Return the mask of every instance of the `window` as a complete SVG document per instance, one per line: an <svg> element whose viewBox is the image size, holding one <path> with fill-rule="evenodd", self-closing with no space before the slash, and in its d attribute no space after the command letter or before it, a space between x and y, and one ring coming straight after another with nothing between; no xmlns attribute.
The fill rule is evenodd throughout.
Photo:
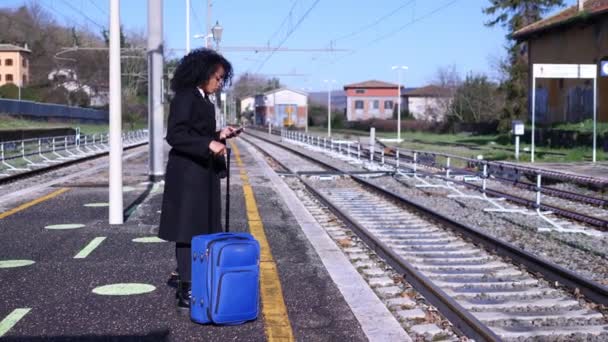
<svg viewBox="0 0 608 342"><path fill-rule="evenodd" d="M2 75L0 73L0 81L2 81Z"/></svg>
<svg viewBox="0 0 608 342"><path fill-rule="evenodd" d="M13 75L11 74L6 74L5 79L8 82L12 82L13 80Z"/></svg>
<svg viewBox="0 0 608 342"><path fill-rule="evenodd" d="M384 101L384 109L393 109L393 101L387 100L389 101Z"/></svg>
<svg viewBox="0 0 608 342"><path fill-rule="evenodd" d="M12 66L13 64L13 60L11 59L5 59L5 65L8 66Z"/></svg>
<svg viewBox="0 0 608 342"><path fill-rule="evenodd" d="M25 67L27 67L27 59L25 58L23 58L22 62L22 66Z"/></svg>
<svg viewBox="0 0 608 342"><path fill-rule="evenodd" d="M23 75L22 79L22 83L25 85L27 82L27 75Z"/></svg>
<svg viewBox="0 0 608 342"><path fill-rule="evenodd" d="M379 100L373 100L372 103L372 109L377 110L379 109Z"/></svg>
<svg viewBox="0 0 608 342"><path fill-rule="evenodd" d="M364 107L364 102L361 100L356 100L355 103L355 109L363 109Z"/></svg>
<svg viewBox="0 0 608 342"><path fill-rule="evenodd" d="M365 89L356 89L355 92L357 94L363 94L365 93Z"/></svg>

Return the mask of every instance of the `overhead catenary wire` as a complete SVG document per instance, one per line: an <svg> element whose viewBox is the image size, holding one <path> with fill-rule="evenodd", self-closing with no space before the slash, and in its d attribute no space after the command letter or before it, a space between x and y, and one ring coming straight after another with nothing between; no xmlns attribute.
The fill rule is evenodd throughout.
<svg viewBox="0 0 608 342"><path fill-rule="evenodd" d="M384 40L402 31L411 26L440 12L448 8L456 3L461 0L451 0L446 3L418 17L411 20L403 25L384 34L380 36L375 38L369 42L364 45L367 48ZM352 51L333 60L326 64L334 64L344 59L345 58L354 55L361 50L352 50Z"/></svg>
<svg viewBox="0 0 608 342"><path fill-rule="evenodd" d="M83 17L88 21L100 28L105 30L105 26L99 23L91 18L85 13L81 10L75 7L67 1L65 0L61 0L61 2L62 2L71 9L79 14Z"/></svg>
<svg viewBox="0 0 608 342"><path fill-rule="evenodd" d="M193 5L192 6L192 2L190 2L190 13L192 13L198 28L203 32L204 25L202 25L202 23L198 16L198 15Z"/></svg>
<svg viewBox="0 0 608 342"><path fill-rule="evenodd" d="M258 68L256 72L257 73L259 73L266 63L274 54L284 43L297 29L304 20L307 17L320 1L321 0L316 0L300 18L292 28L288 31L286 35L280 42L270 53L264 60Z"/></svg>
<svg viewBox="0 0 608 342"><path fill-rule="evenodd" d="M268 40L268 42L272 41L277 34L281 31L281 29L288 20L289 20L293 13L293 11L299 0L295 0L287 15L283 21L281 23L277 29L271 36Z"/></svg>
<svg viewBox="0 0 608 342"><path fill-rule="evenodd" d="M106 16L110 15L109 14L109 12L105 9L99 6L95 1L96 0L89 0L93 5L95 7Z"/></svg>
<svg viewBox="0 0 608 342"><path fill-rule="evenodd" d="M401 10L411 4L416 2L414 0L408 0L403 3L398 7L392 10L370 23L356 30L341 36L337 37L331 40L334 42L347 39L357 35L378 25L387 19L396 14Z"/></svg>

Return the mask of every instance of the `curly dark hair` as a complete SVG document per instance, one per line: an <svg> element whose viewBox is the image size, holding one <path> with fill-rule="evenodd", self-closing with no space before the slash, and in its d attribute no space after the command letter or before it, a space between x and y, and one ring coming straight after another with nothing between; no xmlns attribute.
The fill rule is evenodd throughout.
<svg viewBox="0 0 608 342"><path fill-rule="evenodd" d="M221 55L212 49L200 48L192 51L181 59L174 73L173 79L171 81L171 89L174 91L187 88L192 88L206 84L217 70L219 66L222 66L225 72L221 88L231 84L233 73L233 69L231 63Z"/></svg>

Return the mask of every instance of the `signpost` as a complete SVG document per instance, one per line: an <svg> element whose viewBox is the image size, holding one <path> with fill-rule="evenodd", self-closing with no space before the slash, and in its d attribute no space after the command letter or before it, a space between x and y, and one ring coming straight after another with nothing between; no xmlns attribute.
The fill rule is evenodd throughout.
<svg viewBox="0 0 608 342"><path fill-rule="evenodd" d="M524 133L524 124L522 121L518 120L514 120L512 123L512 129L513 133L515 136L515 155L516 161L519 161L519 148L520 138Z"/></svg>
<svg viewBox="0 0 608 342"><path fill-rule="evenodd" d="M597 133L597 66L596 64L533 64L532 77L532 116L531 139L531 162L534 162L535 154L535 131L536 91L536 78L555 78L584 79L593 79L594 90L593 94L593 162L596 163Z"/></svg>

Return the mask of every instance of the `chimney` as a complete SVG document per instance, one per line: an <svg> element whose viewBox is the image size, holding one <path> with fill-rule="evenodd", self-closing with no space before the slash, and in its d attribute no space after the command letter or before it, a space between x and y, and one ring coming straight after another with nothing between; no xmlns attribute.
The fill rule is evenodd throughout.
<svg viewBox="0 0 608 342"><path fill-rule="evenodd" d="M584 10L584 6L585 0L578 0L578 11L581 12Z"/></svg>

